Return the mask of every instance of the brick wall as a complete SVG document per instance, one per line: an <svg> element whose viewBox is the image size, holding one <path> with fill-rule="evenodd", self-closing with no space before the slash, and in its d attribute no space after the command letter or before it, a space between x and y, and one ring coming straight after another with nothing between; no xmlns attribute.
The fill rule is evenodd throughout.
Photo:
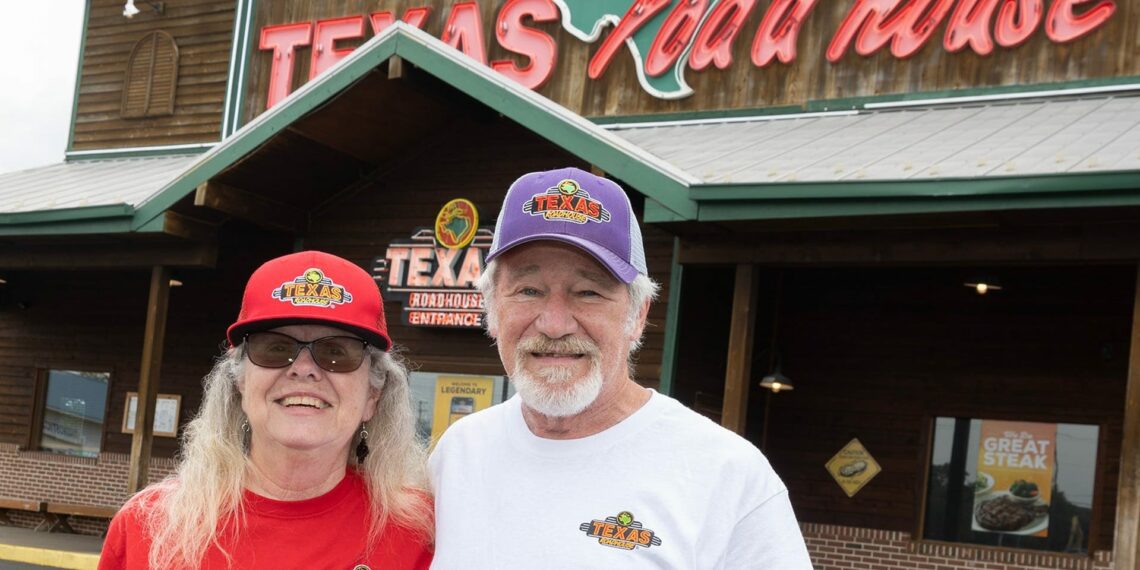
<svg viewBox="0 0 1140 570"><path fill-rule="evenodd" d="M1056 569L1065 570L1113 570L1112 552L1098 550L1092 557L1010 550L943 543L914 541L909 533L832 525L806 523L801 525L815 570L955 570L959 569L1020 570Z"/></svg>
<svg viewBox="0 0 1140 570"><path fill-rule="evenodd" d="M119 506L128 499L127 482L129 470L129 454L103 453L97 458L72 457L37 451L22 451L15 444L0 444L0 497L108 506ZM85 534L101 534L108 521L83 517L73 517L68 521L76 531ZM149 471L149 481L154 482L160 480L174 471L175 461L169 458L152 458ZM13 512L9 515L18 526L34 527L41 519L37 514Z"/></svg>

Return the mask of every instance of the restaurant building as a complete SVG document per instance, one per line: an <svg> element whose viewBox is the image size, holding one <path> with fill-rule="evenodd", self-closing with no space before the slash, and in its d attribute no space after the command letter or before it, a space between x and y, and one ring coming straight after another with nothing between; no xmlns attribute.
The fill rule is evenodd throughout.
<svg viewBox="0 0 1140 570"><path fill-rule="evenodd" d="M200 403L200 380L220 351L249 272L268 258L309 247L342 255L372 272L384 293L392 336L414 367L413 392L424 438L511 394L497 352L481 330L480 299L472 290L505 189L523 172L573 165L603 173L625 187L643 224L649 273L663 285L637 365L637 381L677 398L761 447L788 487L816 568L1134 569L1140 566L1140 325L1137 310L1140 237L1140 4L1111 0L691 0L404 0L350 1L88 0L68 157L62 164L0 176L0 500L14 524L28 526L69 514L72 528L93 534L132 491L171 472L181 430Z"/></svg>

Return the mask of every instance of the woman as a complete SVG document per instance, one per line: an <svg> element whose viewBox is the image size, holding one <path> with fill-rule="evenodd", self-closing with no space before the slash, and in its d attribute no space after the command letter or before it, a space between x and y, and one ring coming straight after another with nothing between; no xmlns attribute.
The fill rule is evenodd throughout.
<svg viewBox="0 0 1140 570"><path fill-rule="evenodd" d="M180 466L175 475L133 497L111 523L98 568L328 568L360 570L427 568L431 559L432 509L423 470L423 450L416 440L404 366L387 351L391 346L379 293L372 277L351 262L323 252L307 251L270 260L254 272L247 285L239 318L226 332L230 347L205 379L205 395L197 416L186 428Z"/></svg>

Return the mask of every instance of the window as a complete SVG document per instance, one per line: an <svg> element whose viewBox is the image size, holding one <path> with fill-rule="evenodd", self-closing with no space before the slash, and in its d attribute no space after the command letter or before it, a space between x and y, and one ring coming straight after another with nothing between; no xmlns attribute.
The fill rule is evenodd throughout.
<svg viewBox="0 0 1140 570"><path fill-rule="evenodd" d="M928 539L1083 554L1087 553L1099 434L1098 426L940 417L935 421L923 536Z"/></svg>
<svg viewBox="0 0 1140 570"><path fill-rule="evenodd" d="M34 435L38 449L64 454L95 458L100 453L110 373L104 372L61 370L46 370L43 374L44 385L38 433Z"/></svg>
<svg viewBox="0 0 1140 570"><path fill-rule="evenodd" d="M121 108L121 116L125 118L135 118L170 115L174 112L175 91L177 86L179 51L175 42L169 34L161 31L156 31L148 34L136 42L129 57L124 80Z"/></svg>
<svg viewBox="0 0 1140 570"><path fill-rule="evenodd" d="M449 374L410 372L409 377L412 405L416 415L417 432L422 440L435 442L452 423L464 416L502 402L514 395L514 389L503 376L477 376L461 374Z"/></svg>

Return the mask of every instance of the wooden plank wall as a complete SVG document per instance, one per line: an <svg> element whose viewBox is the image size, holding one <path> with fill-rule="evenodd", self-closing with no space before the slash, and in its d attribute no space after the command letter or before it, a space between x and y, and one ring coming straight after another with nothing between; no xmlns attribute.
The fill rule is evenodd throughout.
<svg viewBox="0 0 1140 570"><path fill-rule="evenodd" d="M315 216L304 247L332 251L368 268L374 256L383 256L389 242L408 239L415 228L431 226L441 206L452 198L462 197L473 201L480 210L480 225L493 226L507 188L515 179L527 172L571 165L590 168L571 155L510 122L500 120L489 124L454 126L453 136L439 137L432 151L400 167L397 171ZM422 371L482 374L504 374L498 354L490 340L481 331L403 326L400 322L401 304L389 301L385 306L393 342L405 347L408 359ZM652 308L645 343L639 355L638 377L643 384L656 387L659 378L667 291L663 286L659 303ZM672 237L659 229L645 226L647 263L653 278L667 286L672 252Z"/></svg>
<svg viewBox="0 0 1140 570"><path fill-rule="evenodd" d="M695 95L667 101L650 96L638 84L634 60L627 47L622 47L600 80L587 79L586 67L612 26L593 44L584 43L563 30L559 21L527 25L551 35L559 46L554 76L539 92L583 116L630 115L774 107L837 99L1017 85L1047 84L1065 81L1139 76L1140 66L1135 38L1140 37L1140 3L1116 1L1116 13L1099 30L1067 44L1055 44L1045 36L1043 23L1025 43L1012 49L997 45L990 56L980 56L968 49L952 55L941 46L949 14L921 50L905 60L890 55L888 47L865 57L852 49L836 64L825 59L825 50L854 1L818 2L805 21L797 43L797 57L790 65L776 61L760 69L751 62L752 41L770 2L757 2L733 45L733 63L723 71L712 66L700 72L687 69L684 74ZM254 21L255 33L265 26L390 10L399 16L407 7L430 6L434 9L424 28L435 37L440 37L454 0L284 0L258 3ZM244 115L246 121L264 111L272 52L255 50L250 58ZM487 61L515 58L522 66L524 60L500 47L494 37L494 24L502 1L480 0ZM294 78L298 86L308 77L309 48L299 48ZM1055 0L1045 0L1046 13Z"/></svg>
<svg viewBox="0 0 1140 570"><path fill-rule="evenodd" d="M34 381L37 368L112 370L105 424L104 451L129 454L132 435L120 433L126 393L137 390L148 292L149 270L113 271L5 272L6 283L0 289L0 443L26 444L34 405ZM221 352L226 328L236 317L246 279L255 267L279 251L287 251L292 241L261 232L249 233L227 230L230 246L219 253L219 270L175 270L175 276L185 283L171 291L164 361L158 391L183 395L180 421L184 424L201 404L201 380ZM169 457L177 449L176 439L155 436L152 457Z"/></svg>
<svg viewBox="0 0 1140 570"><path fill-rule="evenodd" d="M1091 548L1111 550L1135 273L1134 266L1072 266L1060 268L990 268L1006 289L982 297L960 284L975 273L951 269L787 269L777 342L782 355L782 371L795 382L795 390L772 398L767 438L769 459L789 488L801 521L917 532L930 421L938 416L1097 424L1102 430ZM884 470L853 498L848 498L823 468L830 457L853 437L858 437ZM759 445L765 392L756 385L762 372L755 369L747 437ZM687 343L682 346L682 363L695 352L724 349ZM767 345L769 337L758 322L757 350Z"/></svg>
<svg viewBox="0 0 1140 570"><path fill-rule="evenodd" d="M90 0L73 138L70 150L84 150L212 142L220 139L222 117L234 21L235 2L218 0L182 0L164 3L165 13L157 15L145 4L138 5L142 12L130 20L122 16L123 4L122 0ZM138 39L155 30L163 30L173 37L180 50L179 73L173 116L127 119L120 117L124 76L131 50Z"/></svg>

